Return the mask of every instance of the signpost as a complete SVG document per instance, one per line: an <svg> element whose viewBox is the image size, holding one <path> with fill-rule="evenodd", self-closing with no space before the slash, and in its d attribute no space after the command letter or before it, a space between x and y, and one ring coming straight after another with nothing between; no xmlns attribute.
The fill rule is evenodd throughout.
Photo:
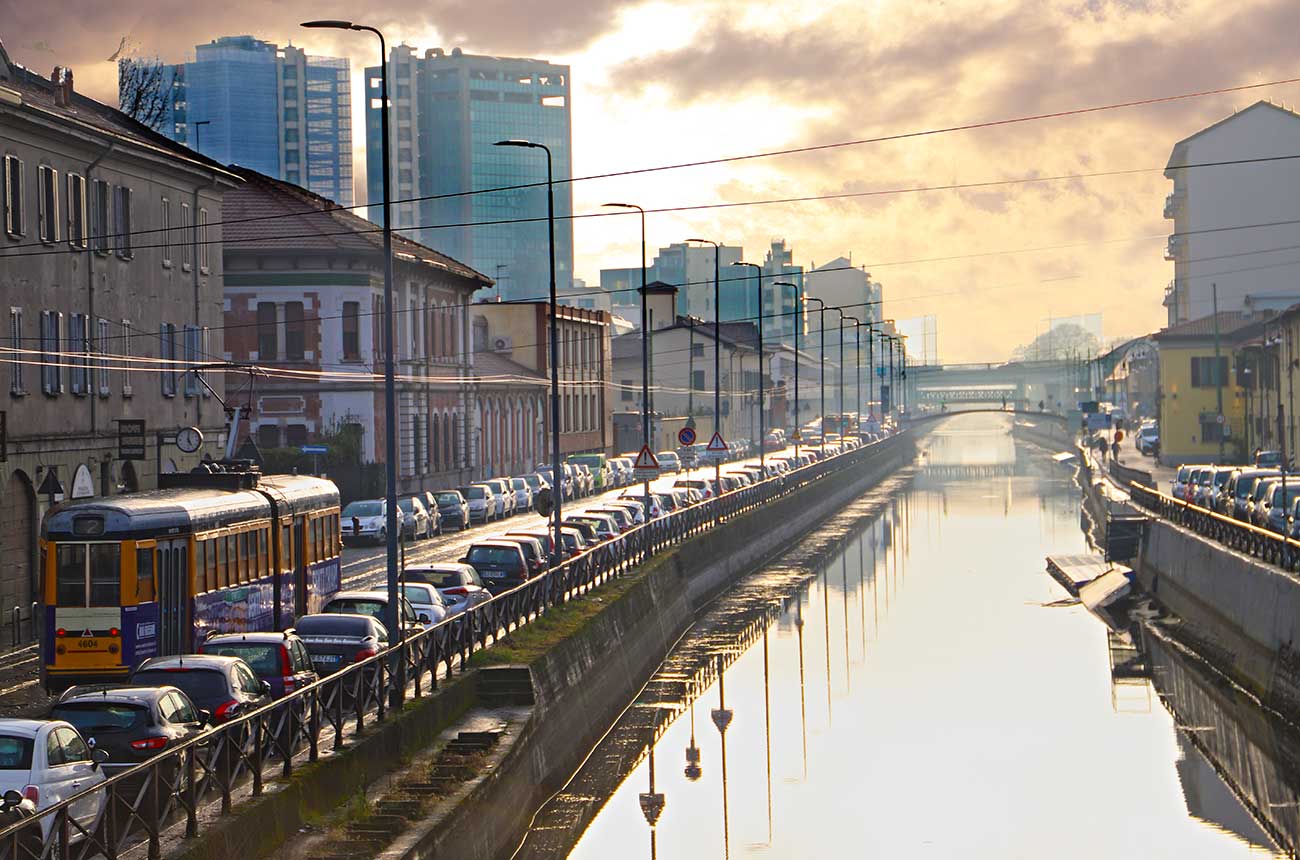
<svg viewBox="0 0 1300 860"><path fill-rule="evenodd" d="M730 448L720 435L716 430L706 447L706 453L710 458L721 461L726 455Z"/></svg>
<svg viewBox="0 0 1300 860"><path fill-rule="evenodd" d="M677 438L680 445L686 447L693 445L696 441L697 437L694 427L686 426L678 431Z"/></svg>
<svg viewBox="0 0 1300 860"><path fill-rule="evenodd" d="M305 455L313 455L313 472L316 476L320 476L319 461L319 456L328 453L328 446L324 445L302 445L300 448L301 453Z"/></svg>
<svg viewBox="0 0 1300 860"><path fill-rule="evenodd" d="M648 445L643 445L633 465L633 473L636 481L647 481L659 478L661 471L660 464Z"/></svg>
<svg viewBox="0 0 1300 860"><path fill-rule="evenodd" d="M138 460L142 461L146 459L146 440L145 421L141 419L118 419L119 431L119 448L118 459L123 461L132 460Z"/></svg>

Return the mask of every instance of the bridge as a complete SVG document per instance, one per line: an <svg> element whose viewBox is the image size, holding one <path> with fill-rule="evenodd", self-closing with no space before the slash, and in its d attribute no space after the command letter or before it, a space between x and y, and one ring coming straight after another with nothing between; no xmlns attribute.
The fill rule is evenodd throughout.
<svg viewBox="0 0 1300 860"><path fill-rule="evenodd" d="M1060 403L1063 408L1073 408L1086 388L1079 363L1069 360L1017 361L1001 363L914 365L908 367L908 380L913 404L917 406L935 406L951 403L993 403L1006 404L1021 408L1031 407L1041 401L1052 406Z"/></svg>

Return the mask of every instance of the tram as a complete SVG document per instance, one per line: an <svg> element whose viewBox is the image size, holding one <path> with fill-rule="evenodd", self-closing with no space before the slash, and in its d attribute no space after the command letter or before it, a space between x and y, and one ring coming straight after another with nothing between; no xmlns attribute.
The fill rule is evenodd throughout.
<svg viewBox="0 0 1300 860"><path fill-rule="evenodd" d="M46 687L54 692L74 683L120 680L147 657L191 653L211 634L285 629L300 615L317 611L340 587L339 493L333 482L304 475L264 475L252 470L163 475L157 491L62 503L51 509L44 519L40 543L44 629L41 641L43 676Z"/></svg>

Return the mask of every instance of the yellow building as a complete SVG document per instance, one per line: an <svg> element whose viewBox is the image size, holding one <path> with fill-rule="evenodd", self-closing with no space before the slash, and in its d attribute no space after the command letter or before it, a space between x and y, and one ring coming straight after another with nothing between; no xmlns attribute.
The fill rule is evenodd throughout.
<svg viewBox="0 0 1300 860"><path fill-rule="evenodd" d="M1239 310L1222 312L1164 329L1153 336L1159 347L1161 460L1166 464L1228 462L1243 462L1247 456L1245 433L1246 391L1240 386L1237 368L1239 349L1262 334L1267 315L1244 315ZM1216 372L1215 350L1216 322L1219 345L1219 355ZM1221 413L1219 408L1220 387L1222 399Z"/></svg>

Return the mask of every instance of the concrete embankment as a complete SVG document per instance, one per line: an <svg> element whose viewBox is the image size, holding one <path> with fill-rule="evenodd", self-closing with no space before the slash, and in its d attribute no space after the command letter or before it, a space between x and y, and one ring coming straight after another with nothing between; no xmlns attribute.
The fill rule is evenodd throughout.
<svg viewBox="0 0 1300 860"><path fill-rule="evenodd" d="M491 860L511 855L535 810L566 782L694 620L698 611L740 576L773 557L854 498L915 458L915 445L910 433L881 443L857 463L819 483L737 518L720 530L702 535L653 560L639 575L639 581L577 633L551 649L530 665L536 703L533 714L505 757L454 812L441 818L399 855L404 860L459 858Z"/></svg>

